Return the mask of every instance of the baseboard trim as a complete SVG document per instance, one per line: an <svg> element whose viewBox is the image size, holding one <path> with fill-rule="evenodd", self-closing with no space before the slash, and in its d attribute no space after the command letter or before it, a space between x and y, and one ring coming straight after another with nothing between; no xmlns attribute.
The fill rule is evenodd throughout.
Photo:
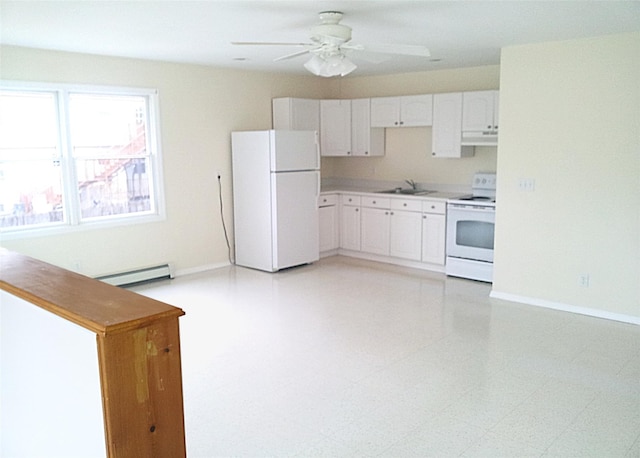
<svg viewBox="0 0 640 458"><path fill-rule="evenodd" d="M229 266L231 264L228 262L208 264L191 268L183 269L179 269L174 272L174 276L176 277L190 275L217 269L220 268Z"/></svg>
<svg viewBox="0 0 640 458"><path fill-rule="evenodd" d="M640 325L640 317L630 315L614 313L592 308L578 306L519 295L492 290L489 297L499 299L535 306L585 315L600 318L632 324Z"/></svg>
<svg viewBox="0 0 640 458"><path fill-rule="evenodd" d="M428 271L445 273L445 265L440 265L425 263L398 258L380 255L359 251L355 251L343 249L339 249L337 254L339 255L378 262L394 265L413 268Z"/></svg>

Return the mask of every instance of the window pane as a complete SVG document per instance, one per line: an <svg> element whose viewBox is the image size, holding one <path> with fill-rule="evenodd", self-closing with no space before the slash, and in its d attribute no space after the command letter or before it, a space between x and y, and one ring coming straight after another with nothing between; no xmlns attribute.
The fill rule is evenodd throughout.
<svg viewBox="0 0 640 458"><path fill-rule="evenodd" d="M141 96L124 96L102 95L72 94L70 98L70 109L71 137L74 157L105 157L144 156L148 154L146 142L147 119L146 98Z"/></svg>
<svg viewBox="0 0 640 458"><path fill-rule="evenodd" d="M119 158L117 159L80 159L76 161L76 168L80 198L81 214L83 219L150 211L151 207L149 161L143 158Z"/></svg>
<svg viewBox="0 0 640 458"><path fill-rule="evenodd" d="M55 158L59 157L58 146L58 136L55 94L50 93L7 91L0 91L0 160L17 160Z"/></svg>
<svg viewBox="0 0 640 458"><path fill-rule="evenodd" d="M71 140L76 167L80 205L80 214L82 219L98 218L153 211L150 152L147 147L147 99L143 96L128 96L73 94L70 97L70 114Z"/></svg>
<svg viewBox="0 0 640 458"><path fill-rule="evenodd" d="M60 223L64 221L63 210L63 188L58 136L57 99L54 93L4 90L0 92L0 228L5 229Z"/></svg>
<svg viewBox="0 0 640 458"><path fill-rule="evenodd" d="M53 224L63 222L62 177L60 161L26 161L0 162L0 228L6 228Z"/></svg>

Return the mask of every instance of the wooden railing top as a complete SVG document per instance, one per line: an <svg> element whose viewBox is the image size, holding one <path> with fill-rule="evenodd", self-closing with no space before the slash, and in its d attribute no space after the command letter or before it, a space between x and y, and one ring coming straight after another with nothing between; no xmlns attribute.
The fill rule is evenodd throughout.
<svg viewBox="0 0 640 458"><path fill-rule="evenodd" d="M165 303L105 283L15 252L0 248L0 288L12 294L96 333L104 335L142 327L154 321L185 315L183 310Z"/></svg>

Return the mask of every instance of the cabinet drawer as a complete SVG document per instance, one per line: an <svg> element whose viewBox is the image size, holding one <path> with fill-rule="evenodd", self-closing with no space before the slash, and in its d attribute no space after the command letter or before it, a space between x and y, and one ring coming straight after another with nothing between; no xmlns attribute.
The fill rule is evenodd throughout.
<svg viewBox="0 0 640 458"><path fill-rule="evenodd" d="M446 214L446 202L434 201L423 201L422 204L423 204L422 211L427 213Z"/></svg>
<svg viewBox="0 0 640 458"><path fill-rule="evenodd" d="M320 195L318 198L318 206L320 207L329 206L333 206L337 205L338 200L338 196L335 194L329 194L327 195Z"/></svg>
<svg viewBox="0 0 640 458"><path fill-rule="evenodd" d="M361 202L361 197L357 195L351 195L345 194L347 195L342 195L342 203L343 205L356 206L360 206Z"/></svg>
<svg viewBox="0 0 640 458"><path fill-rule="evenodd" d="M363 196L361 202L363 207L382 208L386 208L386 209L390 208L390 199L388 198L375 197L367 196Z"/></svg>
<svg viewBox="0 0 640 458"><path fill-rule="evenodd" d="M422 201L415 199L391 199L391 209L395 210L399 210L414 211L418 212L422 211Z"/></svg>

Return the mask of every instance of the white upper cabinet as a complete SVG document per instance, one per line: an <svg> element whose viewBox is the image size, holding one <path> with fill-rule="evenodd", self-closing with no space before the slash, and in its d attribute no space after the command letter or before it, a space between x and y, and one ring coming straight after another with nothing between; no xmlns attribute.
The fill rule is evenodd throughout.
<svg viewBox="0 0 640 458"><path fill-rule="evenodd" d="M351 152L353 156L384 156L385 143L385 133L383 128L372 128L370 122L370 99L355 99L351 100Z"/></svg>
<svg viewBox="0 0 640 458"><path fill-rule="evenodd" d="M274 98L272 104L273 128L285 130L309 130L320 131L320 101L312 99L292 98Z"/></svg>
<svg viewBox="0 0 640 458"><path fill-rule="evenodd" d="M463 93L463 111L462 128L463 144L497 144L498 128L498 123L499 91L495 90L490 90L486 91L481 91L467 92Z"/></svg>
<svg viewBox="0 0 640 458"><path fill-rule="evenodd" d="M371 99L371 127L397 127L428 126L432 126L432 110L433 98L431 94L424 95L405 96L395 97L379 97Z"/></svg>
<svg viewBox="0 0 640 458"><path fill-rule="evenodd" d="M456 158L472 156L474 151L472 146L462 146L462 117L463 97L463 93L446 93L442 94L435 94L433 100L432 154L434 157L447 158Z"/></svg>
<svg viewBox="0 0 640 458"><path fill-rule="evenodd" d="M321 154L324 156L351 156L351 100L320 100L320 132Z"/></svg>
<svg viewBox="0 0 640 458"><path fill-rule="evenodd" d="M406 96L400 98L401 106L401 122L403 126L432 126L433 104L433 97L430 93L426 95Z"/></svg>

